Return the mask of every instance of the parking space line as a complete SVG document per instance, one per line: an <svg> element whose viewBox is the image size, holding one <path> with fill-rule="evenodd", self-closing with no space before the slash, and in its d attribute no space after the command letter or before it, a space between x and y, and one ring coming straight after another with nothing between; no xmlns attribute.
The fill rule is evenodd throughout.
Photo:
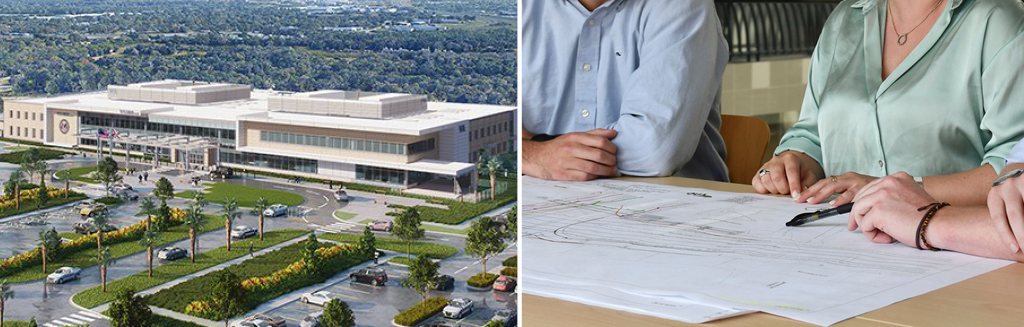
<svg viewBox="0 0 1024 327"><path fill-rule="evenodd" d="M339 288L343 290L356 292L368 295L371 293L367 291L365 291L357 290L353 288L349 287L340 286Z"/></svg>

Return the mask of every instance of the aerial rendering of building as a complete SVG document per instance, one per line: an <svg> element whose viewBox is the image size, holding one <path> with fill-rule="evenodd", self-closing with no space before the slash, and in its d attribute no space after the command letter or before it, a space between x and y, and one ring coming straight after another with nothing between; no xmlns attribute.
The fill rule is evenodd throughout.
<svg viewBox="0 0 1024 327"><path fill-rule="evenodd" d="M387 187L436 196L458 197L475 193L477 183L476 162L480 153L498 155L514 151L516 108L491 105L431 102L423 95L328 90L300 93L253 89L246 85L168 80L118 86L110 85L106 91L44 98L5 99L4 137L68 148L110 151L126 155L141 155L156 166L162 161L188 169L209 169L217 166Z"/></svg>

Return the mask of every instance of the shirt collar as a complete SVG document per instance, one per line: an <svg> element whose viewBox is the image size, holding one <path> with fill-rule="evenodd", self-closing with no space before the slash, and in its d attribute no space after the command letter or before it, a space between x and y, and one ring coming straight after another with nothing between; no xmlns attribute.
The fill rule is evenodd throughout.
<svg viewBox="0 0 1024 327"><path fill-rule="evenodd" d="M864 12L868 12L874 9L878 4L882 0L859 0L852 5L853 8L862 8ZM950 5L951 9L956 9L962 4L963 0L949 0Z"/></svg>
<svg viewBox="0 0 1024 327"><path fill-rule="evenodd" d="M620 9L628 0L609 0L594 10L595 11L600 10L598 9L606 7L610 7L614 4L616 5L616 9ZM571 4L579 4L579 0L563 0Z"/></svg>

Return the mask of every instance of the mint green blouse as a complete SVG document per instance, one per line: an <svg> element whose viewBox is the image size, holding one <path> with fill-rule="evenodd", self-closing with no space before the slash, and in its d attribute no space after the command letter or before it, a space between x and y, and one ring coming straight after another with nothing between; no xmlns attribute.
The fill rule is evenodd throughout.
<svg viewBox="0 0 1024 327"><path fill-rule="evenodd" d="M949 0L936 23L919 44L888 78L881 79L883 33L892 33L891 26L885 24L886 2L882 0L842 1L829 17L811 59L809 81L798 122L786 132L775 154L791 149L807 154L821 164L827 176L851 172L874 176L883 176L903 171L918 177L953 174L988 164L998 172L1005 166L1004 160L1024 134L1024 9L1019 0Z"/></svg>

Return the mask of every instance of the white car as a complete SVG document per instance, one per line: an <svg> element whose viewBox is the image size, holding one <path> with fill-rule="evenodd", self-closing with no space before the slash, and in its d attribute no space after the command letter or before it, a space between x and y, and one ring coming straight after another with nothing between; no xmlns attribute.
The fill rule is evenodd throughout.
<svg viewBox="0 0 1024 327"><path fill-rule="evenodd" d="M475 304L472 300L464 298L456 298L450 302L443 310L443 314L445 318L459 319L471 313L472 313Z"/></svg>
<svg viewBox="0 0 1024 327"><path fill-rule="evenodd" d="M300 327L319 327L321 326L319 322L320 318L323 314L323 312L318 312L309 315L303 318L303 319L300 323Z"/></svg>
<svg viewBox="0 0 1024 327"><path fill-rule="evenodd" d="M288 206L281 204L274 204L269 207L262 212L265 217L275 217L285 215L287 212Z"/></svg>
<svg viewBox="0 0 1024 327"><path fill-rule="evenodd" d="M47 277L46 282L54 284L62 284L69 281L78 279L80 274L81 270L80 268L70 267L63 267L58 269Z"/></svg>
<svg viewBox="0 0 1024 327"><path fill-rule="evenodd" d="M231 237L237 239L243 239L255 236L257 235L257 229L250 227L241 225L233 228L231 232Z"/></svg>
<svg viewBox="0 0 1024 327"><path fill-rule="evenodd" d="M326 291L315 291L317 292L307 293L302 295L301 300L304 303L308 304L312 304L320 306L325 306L329 302L335 299L339 299L340 298L330 292Z"/></svg>

